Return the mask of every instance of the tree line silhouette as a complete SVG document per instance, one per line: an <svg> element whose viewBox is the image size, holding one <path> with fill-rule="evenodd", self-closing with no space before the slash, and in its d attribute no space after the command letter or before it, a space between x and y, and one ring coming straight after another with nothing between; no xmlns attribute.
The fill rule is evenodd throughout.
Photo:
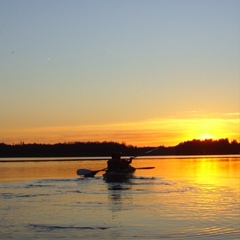
<svg viewBox="0 0 240 240"><path fill-rule="evenodd" d="M137 156L142 155L146 152L154 148L155 147L138 147L130 145L126 145L125 143L109 142L81 142L67 143L45 144L38 144L34 143L30 144L24 144L23 142L19 144L9 145L4 143L0 143L0 157L79 157L110 156L114 152L121 152L123 156ZM169 147L161 146L156 150L152 152L147 154L148 156L155 155L206 155L229 154L240 154L240 144L235 139L231 142L227 139L211 140L213 139L199 140L194 139L194 140L183 142L173 147Z"/></svg>

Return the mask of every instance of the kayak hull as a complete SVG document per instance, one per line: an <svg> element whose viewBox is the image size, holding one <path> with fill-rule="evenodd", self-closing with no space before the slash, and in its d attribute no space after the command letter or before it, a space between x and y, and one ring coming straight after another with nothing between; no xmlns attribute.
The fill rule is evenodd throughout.
<svg viewBox="0 0 240 240"><path fill-rule="evenodd" d="M128 180L132 178L136 169L135 168L130 166L129 168L122 172L106 171L103 175L104 180L108 182L123 182Z"/></svg>

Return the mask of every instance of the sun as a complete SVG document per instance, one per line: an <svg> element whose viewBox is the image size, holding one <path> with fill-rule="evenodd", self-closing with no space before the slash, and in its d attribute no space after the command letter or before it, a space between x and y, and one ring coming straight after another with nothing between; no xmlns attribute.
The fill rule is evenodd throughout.
<svg viewBox="0 0 240 240"><path fill-rule="evenodd" d="M188 135L189 139L192 138L202 140L210 139L215 140L222 137L226 135L225 132L225 125L218 119L195 119L190 122L189 127Z"/></svg>
<svg viewBox="0 0 240 240"><path fill-rule="evenodd" d="M200 138L199 136L200 140L212 139L216 139L216 136L215 136L211 134L202 134L201 136L200 134Z"/></svg>

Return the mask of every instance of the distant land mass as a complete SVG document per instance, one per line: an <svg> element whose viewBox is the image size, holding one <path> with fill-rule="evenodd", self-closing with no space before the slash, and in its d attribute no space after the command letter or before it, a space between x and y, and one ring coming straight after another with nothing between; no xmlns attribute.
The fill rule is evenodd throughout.
<svg viewBox="0 0 240 240"><path fill-rule="evenodd" d="M11 145L3 143L0 143L0 157L47 157L93 157L110 156L114 152L121 152L123 156L140 156L157 147L138 147L130 145L126 145L125 143L109 142L81 142L67 143L45 144L36 144L38 143L25 144L23 143ZM145 155L149 156L180 155L215 155L236 154L240 154L240 144L236 140L230 141L226 138L227 139L211 140L213 139L199 140L194 139L190 141L186 141L172 147L159 146L156 150Z"/></svg>

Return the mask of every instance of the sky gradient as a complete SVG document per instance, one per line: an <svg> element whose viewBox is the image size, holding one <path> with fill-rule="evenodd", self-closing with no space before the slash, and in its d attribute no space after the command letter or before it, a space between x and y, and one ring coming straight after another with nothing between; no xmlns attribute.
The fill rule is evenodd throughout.
<svg viewBox="0 0 240 240"><path fill-rule="evenodd" d="M0 51L0 99L1 103L0 128L0 142L11 143L47 143L85 141L115 141L138 146L172 146L186 140L210 138L226 138L240 140L240 1L236 0L180 0L124 0L120 1L100 0L43 0L39 1L21 0L0 0L0 17L1 42Z"/></svg>

